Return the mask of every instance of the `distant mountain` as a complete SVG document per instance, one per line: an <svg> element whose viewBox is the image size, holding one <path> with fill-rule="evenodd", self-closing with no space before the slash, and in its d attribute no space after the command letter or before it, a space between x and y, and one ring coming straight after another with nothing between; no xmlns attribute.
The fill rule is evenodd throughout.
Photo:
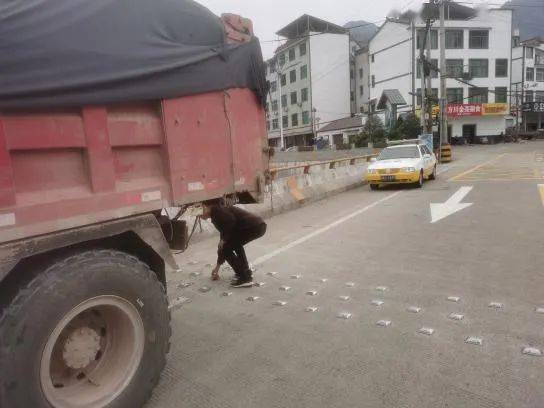
<svg viewBox="0 0 544 408"><path fill-rule="evenodd" d="M345 24L343 27L349 29L353 39L363 46L367 45L371 37L377 32L378 28L375 24L371 23L361 20L357 21L351 21Z"/></svg>
<svg viewBox="0 0 544 408"><path fill-rule="evenodd" d="M514 10L513 14L514 28L519 28L520 32L520 40L525 40L536 37L540 37L544 38L544 0L512 0L506 2L503 7L510 8Z"/></svg>

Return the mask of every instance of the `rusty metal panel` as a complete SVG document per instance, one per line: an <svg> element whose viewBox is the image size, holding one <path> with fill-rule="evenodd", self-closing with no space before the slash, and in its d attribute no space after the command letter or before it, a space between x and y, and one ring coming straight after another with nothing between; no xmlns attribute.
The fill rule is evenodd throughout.
<svg viewBox="0 0 544 408"><path fill-rule="evenodd" d="M232 161L234 151L231 142L231 134L232 120L228 121L225 111L225 98L223 92L214 92L194 96L171 99L163 101L164 124L166 136L166 143L169 159L169 168L174 200L176 204L195 202L214 197L219 197L234 190L234 183Z"/></svg>

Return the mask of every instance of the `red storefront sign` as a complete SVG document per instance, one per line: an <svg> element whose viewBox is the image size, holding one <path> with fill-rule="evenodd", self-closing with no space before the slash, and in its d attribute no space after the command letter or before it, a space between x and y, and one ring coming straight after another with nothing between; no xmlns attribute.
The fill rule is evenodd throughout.
<svg viewBox="0 0 544 408"><path fill-rule="evenodd" d="M453 117L468 116L482 116L482 104L476 103L470 103L468 104L448 104L446 110L447 116Z"/></svg>

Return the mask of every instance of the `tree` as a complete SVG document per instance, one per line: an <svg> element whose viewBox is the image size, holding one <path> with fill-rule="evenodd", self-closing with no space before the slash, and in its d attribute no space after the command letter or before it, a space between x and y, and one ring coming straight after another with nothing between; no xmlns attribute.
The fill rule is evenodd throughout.
<svg viewBox="0 0 544 408"><path fill-rule="evenodd" d="M416 139L421 133L421 127L420 123L418 119L415 115L410 113L404 117L399 117L394 128L389 131L387 136L389 140Z"/></svg>
<svg viewBox="0 0 544 408"><path fill-rule="evenodd" d="M383 123L380 118L374 115L369 115L369 116L360 133L350 138L350 143L354 143L356 147L364 147L368 146L368 143L372 143L376 147L385 146L386 133L384 128Z"/></svg>

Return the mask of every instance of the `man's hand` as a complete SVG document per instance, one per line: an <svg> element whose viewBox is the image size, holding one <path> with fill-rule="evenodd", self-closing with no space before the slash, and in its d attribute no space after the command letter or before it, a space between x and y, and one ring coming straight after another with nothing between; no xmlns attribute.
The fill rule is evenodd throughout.
<svg viewBox="0 0 544 408"><path fill-rule="evenodd" d="M218 250L221 251L222 251L225 243L223 240L220 240L218 246Z"/></svg>
<svg viewBox="0 0 544 408"><path fill-rule="evenodd" d="M214 281L220 280L219 279L219 270L220 266L221 265L217 264L212 271L211 275L211 279Z"/></svg>

